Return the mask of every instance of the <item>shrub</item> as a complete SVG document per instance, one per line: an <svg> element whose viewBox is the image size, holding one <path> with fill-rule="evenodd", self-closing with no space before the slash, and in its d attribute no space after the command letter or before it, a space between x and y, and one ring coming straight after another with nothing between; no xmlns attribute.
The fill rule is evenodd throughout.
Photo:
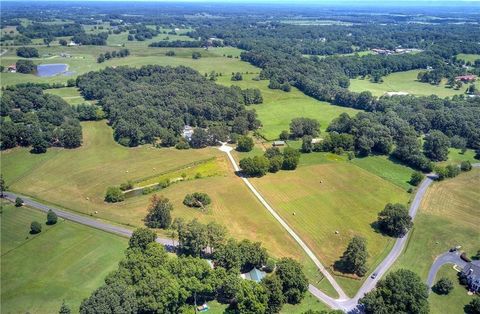
<svg viewBox="0 0 480 314"><path fill-rule="evenodd" d="M280 133L279 138L281 140L288 140L289 138L289 132L286 130L284 130Z"/></svg>
<svg viewBox="0 0 480 314"><path fill-rule="evenodd" d="M15 201L15 205L16 207L20 207L23 206L23 202L24 203L22 198L18 197L16 197Z"/></svg>
<svg viewBox="0 0 480 314"><path fill-rule="evenodd" d="M202 208L210 204L211 203L211 199L206 193L202 193L196 192L195 193L189 194L186 195L183 201L183 204L190 207L202 207Z"/></svg>
<svg viewBox="0 0 480 314"><path fill-rule="evenodd" d="M266 157L262 156L256 156L252 158L248 157L241 160L240 161L240 167L244 173L248 175L249 176L256 176L260 177L266 174L270 167L270 165L269 161Z"/></svg>
<svg viewBox="0 0 480 314"><path fill-rule="evenodd" d="M125 183L123 183L120 185L120 189L123 191L124 191L128 190L133 189L134 185L133 182L129 180Z"/></svg>
<svg viewBox="0 0 480 314"><path fill-rule="evenodd" d="M201 58L201 54L198 52L193 52L192 55L192 59L197 59Z"/></svg>
<svg viewBox="0 0 480 314"><path fill-rule="evenodd" d="M39 57L39 54L37 49L33 47L18 47L16 51L17 56L25 58L30 58Z"/></svg>
<svg viewBox="0 0 480 314"><path fill-rule="evenodd" d="M432 287L432 289L433 291L438 294L442 295L446 295L450 293L453 289L454 288L453 283L450 279L443 277Z"/></svg>
<svg viewBox="0 0 480 314"><path fill-rule="evenodd" d="M410 181L409 181L411 185L418 186L420 183L424 178L424 174L418 171L417 171L412 173Z"/></svg>
<svg viewBox="0 0 480 314"><path fill-rule="evenodd" d="M57 215L54 211L50 210L49 210L47 214L47 225L52 225L56 224L58 219Z"/></svg>
<svg viewBox="0 0 480 314"><path fill-rule="evenodd" d="M159 182L158 186L163 189L166 188L171 185L170 179L166 178L164 179L163 179Z"/></svg>
<svg viewBox="0 0 480 314"><path fill-rule="evenodd" d="M31 224L30 229L31 227L30 233L33 234L37 234L41 232L42 230L42 226L39 222L35 221L34 220Z"/></svg>
<svg viewBox="0 0 480 314"><path fill-rule="evenodd" d="M108 187L107 190L104 201L111 203L121 202L124 201L125 197L125 195L124 195L119 187Z"/></svg>
<svg viewBox="0 0 480 314"><path fill-rule="evenodd" d="M157 198L157 195L153 195L151 199L151 203L148 209L148 213L145 219L146 223L145 223L148 227L153 228L161 228L165 229L171 226L170 225L172 220L170 212L173 210L173 206L170 202L169 199L161 196Z"/></svg>
<svg viewBox="0 0 480 314"><path fill-rule="evenodd" d="M175 52L172 50L170 50L166 52L165 55L168 56L175 56Z"/></svg>
<svg viewBox="0 0 480 314"><path fill-rule="evenodd" d="M244 152L248 152L252 150L254 146L254 142L252 138L247 136L241 136L238 138L237 151Z"/></svg>
<svg viewBox="0 0 480 314"><path fill-rule="evenodd" d="M470 162L471 161L462 161L460 167L462 172L463 171L468 171L472 170L472 166Z"/></svg>

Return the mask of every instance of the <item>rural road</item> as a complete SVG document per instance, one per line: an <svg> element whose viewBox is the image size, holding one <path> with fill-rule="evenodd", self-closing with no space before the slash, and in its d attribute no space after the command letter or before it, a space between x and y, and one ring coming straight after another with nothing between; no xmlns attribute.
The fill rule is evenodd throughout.
<svg viewBox="0 0 480 314"><path fill-rule="evenodd" d="M132 234L132 230L118 226L112 225L93 218L91 218L78 214L59 209L48 205L45 205L36 201L29 199L28 197L10 192L4 192L4 198L14 202L17 196L23 199L25 205L32 207L45 212L52 210L57 214L57 216L71 221L108 232L122 236L126 237L130 237ZM172 240L158 237L155 242L168 246L172 246Z"/></svg>
<svg viewBox="0 0 480 314"><path fill-rule="evenodd" d="M437 257L431 267L427 278L427 284L430 289L432 287L438 271L443 265L448 264L453 264L457 265L461 268L463 269L467 263L463 260L460 258L460 254L459 250L454 252L447 252Z"/></svg>

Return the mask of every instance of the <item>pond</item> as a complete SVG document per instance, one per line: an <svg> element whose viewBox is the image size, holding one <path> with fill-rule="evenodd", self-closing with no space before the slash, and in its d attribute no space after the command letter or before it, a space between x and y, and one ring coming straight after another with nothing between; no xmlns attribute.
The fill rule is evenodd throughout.
<svg viewBox="0 0 480 314"><path fill-rule="evenodd" d="M64 75L70 75L73 73L67 71L68 69L68 65L66 64L42 64L37 66L37 75L41 77L49 77L61 74Z"/></svg>

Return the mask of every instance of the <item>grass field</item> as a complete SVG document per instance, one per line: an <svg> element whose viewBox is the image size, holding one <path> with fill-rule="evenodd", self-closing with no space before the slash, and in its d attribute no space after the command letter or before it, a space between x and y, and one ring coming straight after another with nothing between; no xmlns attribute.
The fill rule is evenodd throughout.
<svg viewBox="0 0 480 314"><path fill-rule="evenodd" d="M280 214L299 234L302 238L314 251L326 266L330 266L341 256L351 238L355 235L360 235L366 238L368 243L369 259L369 266L375 264L379 256L385 254L385 248L392 243L392 239L382 236L374 231L370 224L376 220L378 212L389 202L396 202L407 203L408 195L404 190L373 174L347 162L333 162L317 165L303 166L292 172L282 171L252 181L262 194ZM358 282L351 280L346 280L345 285L358 286ZM348 292L354 292L353 288Z"/></svg>
<svg viewBox="0 0 480 314"><path fill-rule="evenodd" d="M222 56L229 51L225 48L211 48L208 50L201 48L154 48L146 47L147 42L129 42L126 46L131 52L130 56L123 58L114 58L100 64L96 62L98 55L107 51L119 50L119 47L99 46L84 46L70 47L54 46L50 47L40 46L38 48L41 58L33 58L32 61L36 64L63 63L69 65L69 70L75 74L69 76L61 75L50 77L39 77L32 74L10 73L0 73L0 78L2 86L27 82L44 83L66 83L67 80L87 72L102 69L106 67L126 65L136 67L151 64L178 66L182 65L191 67L197 70L203 74L214 71L230 77L231 73L235 71L257 73L261 70L253 66L236 58L229 58ZM1 65L7 66L16 62L19 58L16 56L14 48L9 48L8 52L1 57ZM202 58L195 60L191 58L192 51L197 51L202 54ZM172 50L176 52L176 57L169 57L164 55L168 50ZM239 54L240 50L231 48L231 53ZM70 57L61 57L60 53L68 53Z"/></svg>
<svg viewBox="0 0 480 314"><path fill-rule="evenodd" d="M102 284L106 275L117 267L117 263L123 256L123 252L127 245L127 240L114 235L66 221L61 220L55 225L47 228L44 223L46 215L37 211L23 207L17 208L9 204L2 204L1 225L1 238L2 250L1 263L2 269L1 284L2 288L1 293L2 313L57 313L63 299L71 307L73 313L77 312L81 301L95 289ZM43 230L40 234L33 236L29 234L30 223L34 218L43 224Z"/></svg>
<svg viewBox="0 0 480 314"><path fill-rule="evenodd" d="M461 174L455 178L435 183L429 188L421 205L420 211L414 223L414 227L405 251L396 264L395 268L405 267L416 272L425 280L430 267L436 256L446 251L453 246L460 245L469 255L473 255L478 249L478 244L480 240L480 232L478 227L480 223L480 208L479 204L480 196L480 169L475 169L470 172Z"/></svg>
<svg viewBox="0 0 480 314"><path fill-rule="evenodd" d="M463 60L467 62L469 61L473 63L476 60L480 59L480 55L478 54L459 54L458 53L457 58Z"/></svg>
<svg viewBox="0 0 480 314"><path fill-rule="evenodd" d="M409 71L393 73L384 77L383 76L384 83L371 83L368 78L364 79L359 78L350 80L350 90L355 92L370 91L375 96L381 96L388 92L406 92L415 95L429 95L433 94L442 97L448 97L460 94L464 94L467 87L467 84L458 90L451 89L446 87L446 81L445 80L438 86L433 85L417 81L417 76L420 70L413 70Z"/></svg>
<svg viewBox="0 0 480 314"><path fill-rule="evenodd" d="M307 117L317 119L320 123L322 130L325 130L331 120L339 116L341 113L346 112L354 116L358 111L354 109L336 106L334 106L326 102L319 101L305 95L297 89L292 87L291 92L285 92L278 90L273 90L268 88L268 81L255 81L251 79L257 75L248 74L250 75L243 75L243 80L234 82L230 80L231 75L220 77L217 82L228 86L236 85L242 88L257 88L261 90L264 101L263 104L249 106L255 109L262 124L262 128L258 131L268 140L272 140L277 139L282 130L289 130L289 125L292 119L298 117Z"/></svg>
<svg viewBox="0 0 480 314"><path fill-rule="evenodd" d="M435 293L431 293L429 297L430 308L430 312L433 314L449 313L450 314L464 314L464 306L470 302L474 298L475 297L467 294L467 289L463 286L459 284L456 270L450 265L444 265L437 274L436 280L437 280L443 277L449 278L454 284L454 289L447 295L439 295Z"/></svg>
<svg viewBox="0 0 480 314"><path fill-rule="evenodd" d="M92 101L88 101L84 99L81 95L79 91L76 87L63 87L65 88L49 89L45 90L44 92L62 97L65 101L71 105L76 105L86 103L92 103Z"/></svg>

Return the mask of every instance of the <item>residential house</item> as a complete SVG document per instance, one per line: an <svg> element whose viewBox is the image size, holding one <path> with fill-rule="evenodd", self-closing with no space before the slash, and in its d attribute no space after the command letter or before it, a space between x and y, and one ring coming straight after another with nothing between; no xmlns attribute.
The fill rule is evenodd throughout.
<svg viewBox="0 0 480 314"><path fill-rule="evenodd" d="M480 262L476 261L472 262L470 262L466 264L462 271L462 275L466 278L468 286L468 288L472 291L476 292L480 292Z"/></svg>

